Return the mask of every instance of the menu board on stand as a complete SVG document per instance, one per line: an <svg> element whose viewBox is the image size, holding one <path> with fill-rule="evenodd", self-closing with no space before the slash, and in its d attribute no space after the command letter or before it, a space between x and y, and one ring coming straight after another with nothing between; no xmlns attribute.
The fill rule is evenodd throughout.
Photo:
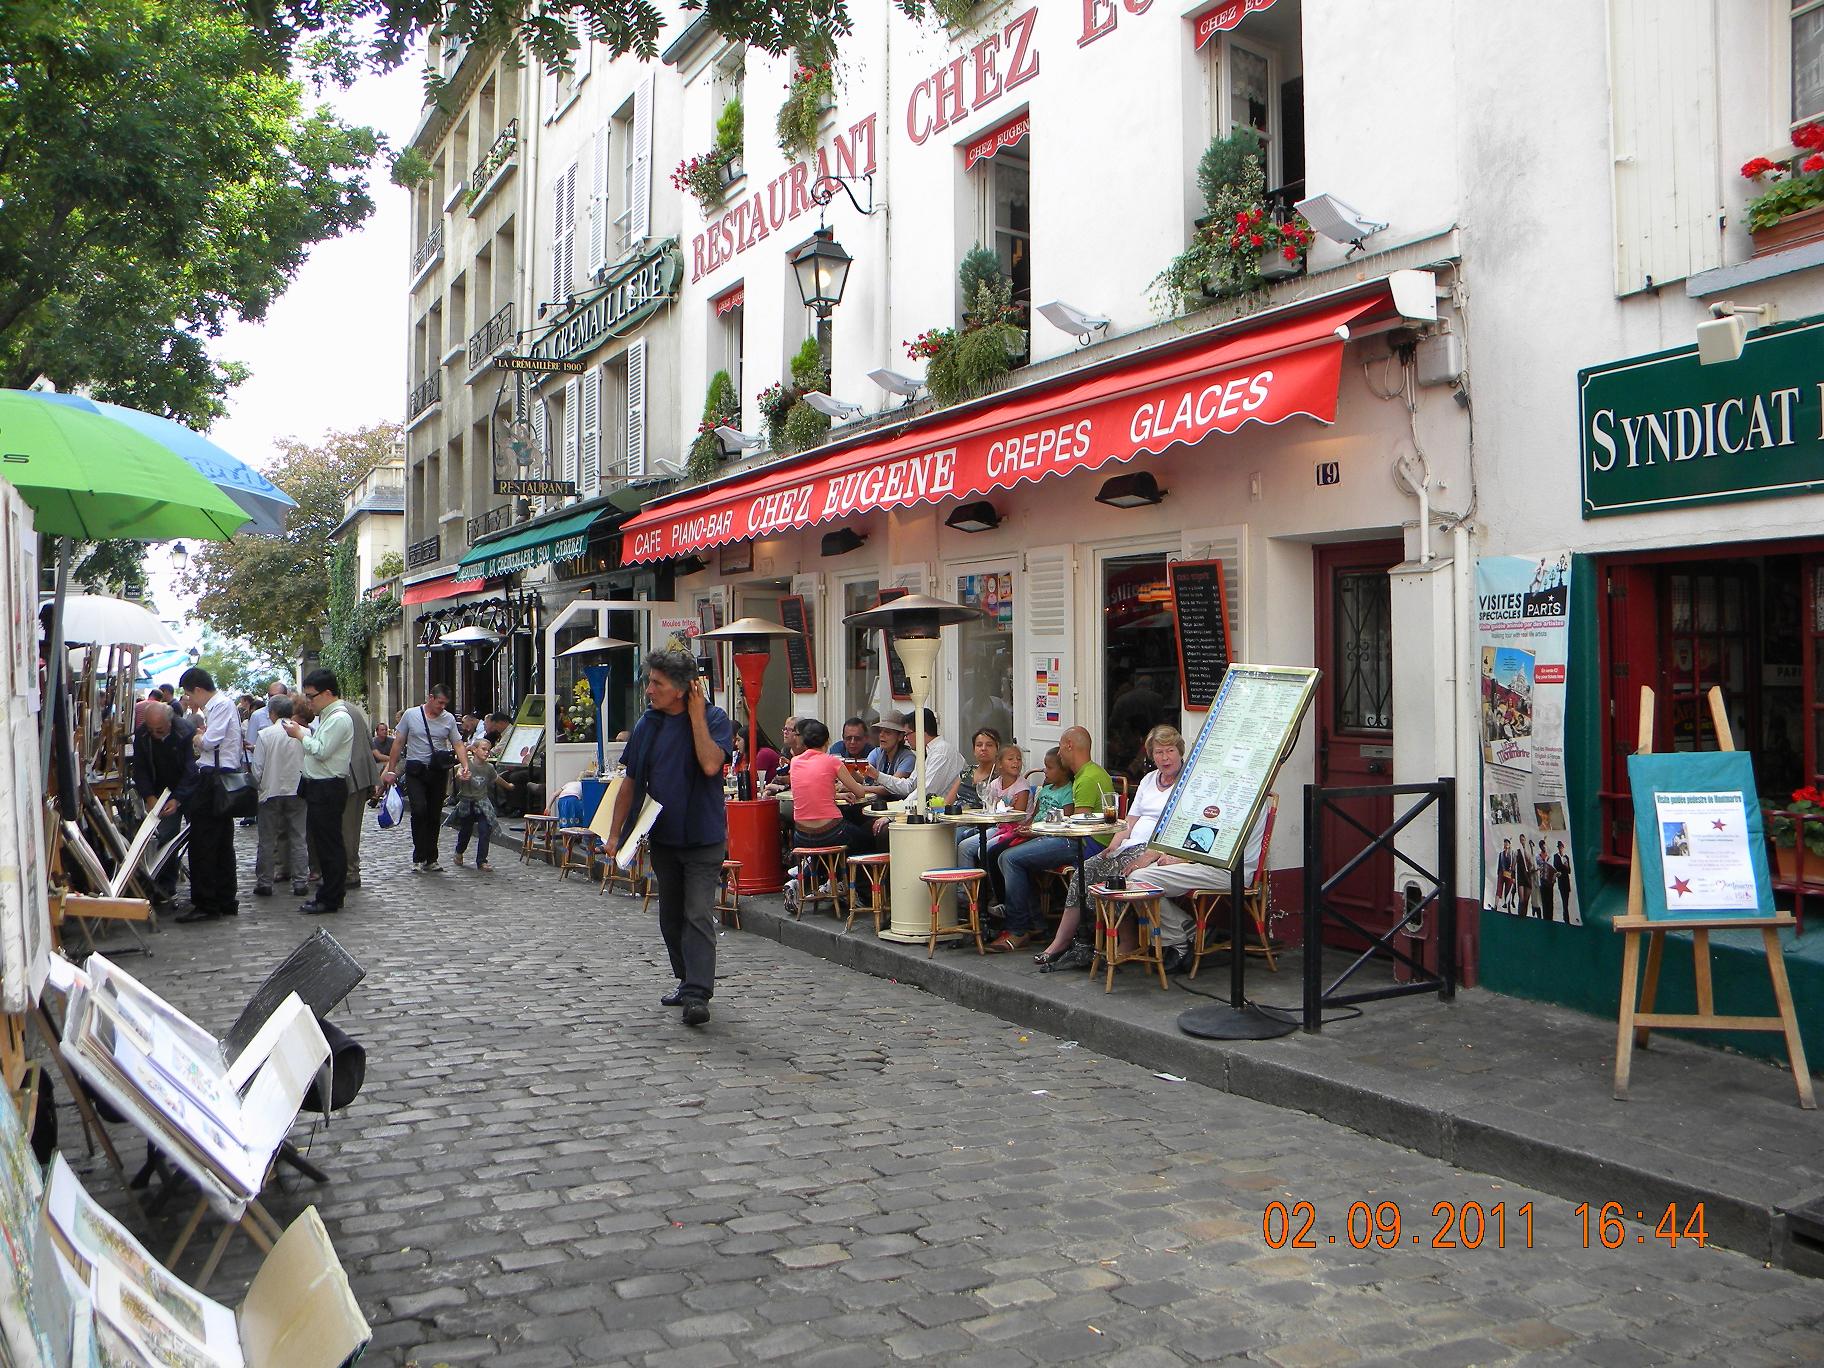
<svg viewBox="0 0 1824 1368"><path fill-rule="evenodd" d="M894 646L892 632L884 632L886 651L886 667L888 671L891 695L896 700L909 702L913 698L910 677ZM877 603L882 604L903 596L910 591L902 587L890 586L880 590Z"/></svg>
<svg viewBox="0 0 1824 1368"><path fill-rule="evenodd" d="M1207 711L1221 688L1230 663L1231 647L1222 564L1219 560L1169 563L1167 569L1174 607L1174 628L1184 709L1196 711Z"/></svg>
<svg viewBox="0 0 1824 1368"><path fill-rule="evenodd" d="M807 618L806 604L802 596L792 595L781 598L779 602L780 622L800 634L784 641L789 670L791 692L795 694L815 694L818 688L815 664L814 647Z"/></svg>

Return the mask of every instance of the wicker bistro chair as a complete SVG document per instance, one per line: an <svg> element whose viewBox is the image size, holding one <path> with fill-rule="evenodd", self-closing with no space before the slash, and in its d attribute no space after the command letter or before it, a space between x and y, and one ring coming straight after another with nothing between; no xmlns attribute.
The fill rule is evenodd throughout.
<svg viewBox="0 0 1824 1368"><path fill-rule="evenodd" d="M725 859L722 863L716 906L724 925L736 930L741 930L739 880L742 864L741 860Z"/></svg>
<svg viewBox="0 0 1824 1368"><path fill-rule="evenodd" d="M871 911L877 936L881 932L883 917L889 912L890 854L866 854L848 856L848 901L849 913L844 931L851 929L858 914Z"/></svg>
<svg viewBox="0 0 1824 1368"><path fill-rule="evenodd" d="M790 850L790 860L796 866L799 886L799 906L794 918L801 919L803 912L816 903L827 903L830 913L837 918L842 917L847 879L847 848L842 845L796 846Z"/></svg>
<svg viewBox="0 0 1824 1368"><path fill-rule="evenodd" d="M1271 843L1279 800L1278 794L1270 794L1265 815L1260 855L1254 879L1243 893L1244 906L1252 919L1259 943L1245 946L1246 953L1264 956L1269 972L1278 972L1275 951L1268 935L1267 920L1267 884ZM1213 922L1220 933L1225 923L1215 914L1228 903L1230 895L1227 891L1205 890L1194 892L1191 897L1195 926L1192 939L1193 956L1190 977L1195 979L1203 954L1229 946L1226 937L1211 945L1206 943L1207 930Z"/></svg>
<svg viewBox="0 0 1824 1368"><path fill-rule="evenodd" d="M596 849L600 839L588 826L558 827L556 834L559 844L558 868L560 880L566 879L573 870L582 870L586 879L593 877Z"/></svg>
<svg viewBox="0 0 1824 1368"><path fill-rule="evenodd" d="M927 957L932 957L939 939L951 936L973 935L979 955L986 955L980 913L980 891L987 874L978 868L947 868L927 871L919 876L930 892L930 923ZM957 896L957 919L947 925L943 923L943 897L947 888L955 888ZM968 921L965 925L961 920L965 911L965 902Z"/></svg>
<svg viewBox="0 0 1824 1368"><path fill-rule="evenodd" d="M1136 886L1118 890L1098 883L1090 888L1095 920L1095 939L1090 971L1093 978L1099 964L1105 966L1105 992L1112 992L1115 969L1123 964L1139 962L1157 973L1162 990L1170 991L1163 961L1163 948L1158 938L1163 894L1159 891ZM1121 924L1131 919L1136 927L1136 944L1131 950L1122 948L1119 943Z"/></svg>
<svg viewBox="0 0 1824 1368"><path fill-rule="evenodd" d="M527 814L524 820L520 858L522 864L536 856L550 863L556 863L556 835L559 823L555 814Z"/></svg>

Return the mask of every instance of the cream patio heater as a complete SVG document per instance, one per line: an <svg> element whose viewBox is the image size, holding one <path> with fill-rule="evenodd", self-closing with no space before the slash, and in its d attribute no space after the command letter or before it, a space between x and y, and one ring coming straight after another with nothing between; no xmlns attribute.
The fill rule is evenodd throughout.
<svg viewBox="0 0 1824 1368"><path fill-rule="evenodd" d="M915 789L903 820L895 820L888 830L892 862L892 922L881 937L904 943L924 943L930 938L927 894L919 876L928 870L955 866L956 850L952 828L929 821L923 720L943 627L985 617L980 610L921 594L907 594L845 618L845 625L881 630L890 635L886 645L901 658L910 684L914 717L915 759ZM945 899L955 895L946 889Z"/></svg>

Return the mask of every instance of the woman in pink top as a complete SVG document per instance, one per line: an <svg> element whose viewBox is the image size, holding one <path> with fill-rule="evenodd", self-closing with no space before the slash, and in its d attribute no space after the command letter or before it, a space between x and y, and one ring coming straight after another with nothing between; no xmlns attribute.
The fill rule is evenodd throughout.
<svg viewBox="0 0 1824 1368"><path fill-rule="evenodd" d="M844 845L853 853L865 853L872 848L871 835L845 819L837 805L838 790L851 801L866 802L867 790L855 780L841 756L828 753L829 735L826 726L813 718L800 722L798 731L807 748L792 761L790 774L796 844L803 846Z"/></svg>

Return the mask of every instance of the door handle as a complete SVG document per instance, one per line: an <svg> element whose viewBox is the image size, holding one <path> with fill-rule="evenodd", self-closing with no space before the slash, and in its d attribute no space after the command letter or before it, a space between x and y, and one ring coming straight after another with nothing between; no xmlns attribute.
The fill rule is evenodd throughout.
<svg viewBox="0 0 1824 1368"><path fill-rule="evenodd" d="M1385 774L1386 770L1384 761L1376 759L1367 761L1365 768L1368 774L1375 775Z"/></svg>

